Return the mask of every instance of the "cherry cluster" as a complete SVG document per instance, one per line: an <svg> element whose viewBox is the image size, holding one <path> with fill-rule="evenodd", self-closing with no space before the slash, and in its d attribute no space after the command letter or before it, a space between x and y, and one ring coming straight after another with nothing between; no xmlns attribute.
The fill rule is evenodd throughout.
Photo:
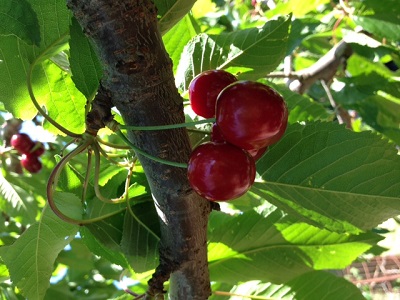
<svg viewBox="0 0 400 300"><path fill-rule="evenodd" d="M269 86L258 82L248 81L238 81L234 75L222 70L210 70L201 73L192 80L189 86L189 98L192 109L198 115L205 118L215 118L211 134L211 141L201 144L192 151L188 164L188 179L193 189L202 196L211 201L225 201L234 199L246 193L254 182L256 173L255 161L266 152L268 147L280 140L286 130L288 118L288 109L282 96Z"/></svg>
<svg viewBox="0 0 400 300"><path fill-rule="evenodd" d="M10 142L12 147L19 152L22 156L21 160L21 164L27 171L31 173L35 173L39 172L42 168L42 164L39 158L45 151L44 145L40 142L33 141L28 134L22 133L15 133L11 138Z"/></svg>

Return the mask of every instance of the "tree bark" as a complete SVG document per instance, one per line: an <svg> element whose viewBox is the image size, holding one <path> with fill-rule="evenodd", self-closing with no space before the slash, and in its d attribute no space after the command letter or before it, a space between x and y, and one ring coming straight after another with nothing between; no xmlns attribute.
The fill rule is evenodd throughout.
<svg viewBox="0 0 400 300"><path fill-rule="evenodd" d="M92 40L103 66L104 74L101 83L102 90L121 113L126 124L138 126L171 124L184 122L183 106L181 98L175 86L171 61L165 49L158 29L156 8L150 0L69 0L68 5L88 37ZM186 169L168 166L138 155L149 182L155 205L159 215L161 230L160 263L149 283L146 299L162 298L164 282L170 279L170 299L207 299L211 293L210 288L207 258L207 240L206 236L208 217L211 210L211 205L192 191L187 179ZM170 161L187 162L191 149L189 139L185 129L130 132L129 138L133 144L150 154Z"/></svg>

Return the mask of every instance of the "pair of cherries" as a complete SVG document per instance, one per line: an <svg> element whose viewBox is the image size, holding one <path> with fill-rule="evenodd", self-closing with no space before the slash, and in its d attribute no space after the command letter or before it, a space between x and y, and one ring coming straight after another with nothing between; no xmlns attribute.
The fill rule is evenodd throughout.
<svg viewBox="0 0 400 300"><path fill-rule="evenodd" d="M27 171L31 173L35 173L39 172L42 168L42 164L39 158L45 151L43 144L39 142L33 142L30 136L24 133L17 133L12 136L10 142L12 147L19 152L22 156L21 160L21 164Z"/></svg>
<svg viewBox="0 0 400 300"><path fill-rule="evenodd" d="M222 70L210 70L201 73L192 80L189 86L189 98L192 109L198 115L205 118L215 118L211 134L211 141L200 145L192 151L188 164L188 178L192 188L199 194L210 201L225 201L234 199L246 193L254 182L256 173L255 161L262 156L269 146L280 140L286 130L288 118L288 109L282 96L269 86L258 82L248 81L238 81L234 75Z"/></svg>

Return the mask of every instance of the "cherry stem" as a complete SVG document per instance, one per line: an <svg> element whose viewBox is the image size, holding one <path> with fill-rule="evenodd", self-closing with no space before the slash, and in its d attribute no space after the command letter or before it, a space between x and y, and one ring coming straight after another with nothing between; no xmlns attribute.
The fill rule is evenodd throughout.
<svg viewBox="0 0 400 300"><path fill-rule="evenodd" d="M100 143L106 146L116 149L123 149L121 150L131 149L130 146L126 145L122 145L116 144L106 141L102 139L97 136L96 138L98 141Z"/></svg>
<svg viewBox="0 0 400 300"><path fill-rule="evenodd" d="M91 141L87 140L78 146L64 157L61 160L56 166L52 172L48 181L47 188L47 195L48 203L53 212L61 219L69 223L77 225L81 225L85 224L87 220L81 220L72 218L66 215L60 211L56 204L54 200L54 196L55 188L57 185L59 178L61 172L67 163L75 156L86 149L90 145Z"/></svg>
<svg viewBox="0 0 400 300"><path fill-rule="evenodd" d="M100 154L99 147L101 147L97 144L95 144L93 148L95 159L94 183L94 190L97 198L103 202L108 203L119 203L125 201L125 197L127 197L128 193L129 185L127 190L126 186L125 185L125 190L123 195L118 198L110 199L107 198L103 196L100 190L99 184L100 162ZM129 177L128 175L127 180L129 179L130 182L130 176Z"/></svg>
<svg viewBox="0 0 400 300"><path fill-rule="evenodd" d="M34 67L38 64L41 59L46 55L46 51L44 51L41 55L36 58L34 62L30 65L27 75L27 82L28 92L30 96L32 102L38 111L45 119L59 130L67 135L72 137L79 138L81 137L81 134L74 133L68 130L59 124L46 113L38 103L33 91L32 82L32 75ZM50 44L49 49L52 48Z"/></svg>
<svg viewBox="0 0 400 300"><path fill-rule="evenodd" d="M52 172L49 179L47 187L47 197L48 203L53 212L61 219L66 222L72 224L81 226L84 225L89 224L103 220L114 215L117 212L114 212L97 217L89 219L75 219L68 216L63 213L56 205L54 198L54 194L61 172L67 163L74 157L86 149L94 142L93 137L91 138L89 137L82 143L64 157L61 160L56 166ZM85 179L88 179L87 175Z"/></svg>
<svg viewBox="0 0 400 300"><path fill-rule="evenodd" d="M131 179L134 167L134 164L132 164L132 165L129 169L127 179L125 183L125 191L126 191L125 195L125 199L127 203L127 208L131 216L143 227L152 235L156 238L157 241L161 240L160 239L160 237L156 234L145 224L139 219L133 211L132 208L129 203L128 191L130 184L130 179Z"/></svg>
<svg viewBox="0 0 400 300"><path fill-rule="evenodd" d="M114 129L117 135L128 145L136 152L144 156L145 157L160 163L175 167L186 168L187 168L187 164L185 163L174 162L162 159L158 157L151 155L132 144L128 139L121 131L122 130L118 129L114 126Z"/></svg>
<svg viewBox="0 0 400 300"><path fill-rule="evenodd" d="M88 155L86 172L84 180L84 182L82 190L82 203L84 202L86 198L88 185L89 184L91 165L92 167L92 152L90 151L88 151Z"/></svg>
<svg viewBox="0 0 400 300"><path fill-rule="evenodd" d="M191 122L174 124L165 125L147 126L136 126L120 125L118 126L122 129L127 129L137 131L148 131L161 130L174 129L179 128L190 127L201 124L209 123L213 123L215 122L215 118L210 118L208 119Z"/></svg>

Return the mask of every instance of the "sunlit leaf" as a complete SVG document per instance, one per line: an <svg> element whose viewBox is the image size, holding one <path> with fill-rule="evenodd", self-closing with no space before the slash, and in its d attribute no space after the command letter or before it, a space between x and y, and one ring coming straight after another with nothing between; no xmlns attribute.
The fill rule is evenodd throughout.
<svg viewBox="0 0 400 300"><path fill-rule="evenodd" d="M177 71L176 78L176 84L182 90L186 90L191 80L199 73L205 70L214 69L226 69L233 73L239 73L239 78L248 79L260 78L272 71L279 65L286 52L288 37L288 33L290 22L290 18L286 17L282 17L278 19L266 22L262 28L254 28L218 35L213 35L201 34L192 39L186 46L182 54Z"/></svg>
<svg viewBox="0 0 400 300"><path fill-rule="evenodd" d="M347 266L362 253L380 240L378 235L371 233L354 236L347 233L342 234L318 228L296 220L284 215L281 211L277 210L268 213L264 216L258 214L253 211L249 211L234 217L229 217L216 213L210 218L209 249L209 265L212 280L230 283L235 283L239 281L257 280L269 281L277 283L283 283L313 269L341 269Z"/></svg>
<svg viewBox="0 0 400 300"><path fill-rule="evenodd" d="M7 266L10 273L11 279L24 295L30 299L36 300L43 299L45 293L50 284L49 280L52 274L54 267L54 263L59 253L74 237L78 230L79 226L63 222L52 212L49 206L46 206L39 221L28 228L18 240L14 244L0 248L0 256ZM72 217L79 218L80 212L76 205L80 203L79 199L72 195L61 200L65 203L57 203L63 206L63 211ZM68 200L68 205L64 202Z"/></svg>
<svg viewBox="0 0 400 300"><path fill-rule="evenodd" d="M400 183L397 179L400 175L400 158L394 145L376 135L369 132L355 133L341 126L331 123L321 123L317 122L303 126L298 124L290 126L283 138L279 143L271 147L265 156L258 161L257 169L263 180L254 184L252 191L287 212L301 216L320 224L326 228L333 230L355 232L371 229L392 216L400 213Z"/></svg>
<svg viewBox="0 0 400 300"><path fill-rule="evenodd" d="M195 0L156 0L155 3L157 7L157 12L159 16L159 27L161 34L164 34L170 29L186 15L190 10L195 2Z"/></svg>
<svg viewBox="0 0 400 300"><path fill-rule="evenodd" d="M85 96L88 100L92 99L99 85L99 82L102 76L102 69L99 60L90 43L89 39L84 35L81 27L74 17L71 22L70 33L71 38L69 43L70 45L70 64L72 75L72 79L76 86Z"/></svg>

